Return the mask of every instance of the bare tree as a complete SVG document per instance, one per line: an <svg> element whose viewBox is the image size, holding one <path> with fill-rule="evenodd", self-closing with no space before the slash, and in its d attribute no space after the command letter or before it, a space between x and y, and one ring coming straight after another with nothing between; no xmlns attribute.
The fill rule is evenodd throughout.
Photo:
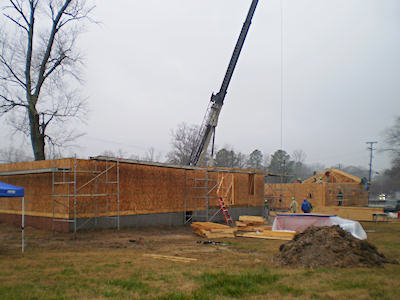
<svg viewBox="0 0 400 300"><path fill-rule="evenodd" d="M167 153L167 162L175 164L184 165L188 165L189 161L192 151L196 146L196 141L198 134L200 128L196 125L189 125L185 123L180 123L176 130L171 132L171 136L172 138L171 142L172 146L172 150Z"/></svg>
<svg viewBox="0 0 400 300"><path fill-rule="evenodd" d="M395 156L400 154L400 115L398 118L397 116L395 123L392 127L387 130L385 142L387 146L386 151L390 151L395 154Z"/></svg>
<svg viewBox="0 0 400 300"><path fill-rule="evenodd" d="M162 154L160 152L156 153L156 151L154 147L149 147L151 148L148 148L142 160L152 162L160 162L161 160Z"/></svg>
<svg viewBox="0 0 400 300"><path fill-rule="evenodd" d="M16 148L12 146L10 146L10 147L2 149L0 149L0 162L9 163L17 162L28 161L32 160L32 157L27 154L22 148Z"/></svg>
<svg viewBox="0 0 400 300"><path fill-rule="evenodd" d="M77 87L81 80L82 55L76 50L76 41L83 28L84 24L93 8L86 5L86 0L50 0L46 2L38 0L9 0L7 5L2 7L3 14L0 19L0 58L0 116L8 114L13 127L30 137L35 160L45 160L45 144L50 143L57 146L70 142L78 136L67 129L66 122L72 118L77 118L81 120L86 112L86 100L81 96Z"/></svg>
<svg viewBox="0 0 400 300"><path fill-rule="evenodd" d="M306 171L306 167L304 163L304 162L306 158L306 154L303 150L299 149L293 151L292 157L294 161L294 167L293 172L294 178L298 179L299 178L304 178L307 173Z"/></svg>
<svg viewBox="0 0 400 300"><path fill-rule="evenodd" d="M127 157L127 153L122 149L118 149L117 153L111 150L106 150L100 153L100 156L103 156L111 158L122 158Z"/></svg>

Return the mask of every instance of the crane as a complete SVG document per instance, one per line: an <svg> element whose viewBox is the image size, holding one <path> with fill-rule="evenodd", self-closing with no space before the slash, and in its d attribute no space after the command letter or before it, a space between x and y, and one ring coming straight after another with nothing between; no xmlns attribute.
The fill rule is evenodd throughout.
<svg viewBox="0 0 400 300"><path fill-rule="evenodd" d="M211 139L213 136L212 145L212 156L213 156L215 136L215 129L217 125L219 116L227 91L231 79L236 65L247 34L258 2L258 0L252 0L246 19L242 27L239 37L237 41L221 86L219 92L215 94L213 92L197 137L195 141L195 144L191 153L188 164L195 166L202 164L202 160L203 160Z"/></svg>

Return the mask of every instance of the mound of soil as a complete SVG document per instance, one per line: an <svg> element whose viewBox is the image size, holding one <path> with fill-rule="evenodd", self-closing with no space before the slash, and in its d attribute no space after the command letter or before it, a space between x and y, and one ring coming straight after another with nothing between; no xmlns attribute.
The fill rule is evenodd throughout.
<svg viewBox="0 0 400 300"><path fill-rule="evenodd" d="M302 233L296 235L293 240L280 246L280 253L273 259L276 264L282 266L319 267L368 267L381 266L385 263L398 263L395 261L390 261L382 254L378 252L376 247L365 240L358 240L349 233L336 225L337 226L311 227Z"/></svg>

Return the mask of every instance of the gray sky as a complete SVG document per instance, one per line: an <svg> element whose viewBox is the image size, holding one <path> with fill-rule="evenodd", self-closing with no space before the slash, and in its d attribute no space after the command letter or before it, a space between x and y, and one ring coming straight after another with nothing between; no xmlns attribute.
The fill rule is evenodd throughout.
<svg viewBox="0 0 400 300"><path fill-rule="evenodd" d="M227 144L244 153L249 153L256 148L270 155L281 147L281 120L282 126L283 149L290 153L300 148L307 153L306 163L318 162L328 166L336 164L368 166L369 158L366 141L379 141L377 148L383 147L383 131L393 123L400 110L400 0L260 0L246 41L228 91L217 129L216 144L221 147ZM219 0L185 1L181 0L109 1L97 1L94 16L102 25L90 24L79 45L87 57L84 91L89 98L90 112L87 125L81 129L88 134L78 142L82 148L73 150L81 156L95 155L105 150L122 150L129 154L143 155L147 148L153 147L164 154L170 150L170 131L180 123L200 124L202 120L212 92L218 91L251 0ZM374 161L375 170L390 166L387 154L376 153ZM283 55L283 76L281 72L281 55Z"/></svg>

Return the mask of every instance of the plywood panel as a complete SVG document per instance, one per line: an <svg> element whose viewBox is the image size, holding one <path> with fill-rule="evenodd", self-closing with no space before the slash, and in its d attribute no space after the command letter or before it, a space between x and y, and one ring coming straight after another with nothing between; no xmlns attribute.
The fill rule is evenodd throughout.
<svg viewBox="0 0 400 300"><path fill-rule="evenodd" d="M359 221L372 221L372 215L376 213L377 214L382 214L383 212L383 208L379 208L357 207L347 207L341 206L343 207L320 207L314 211L312 212L318 214L318 213L325 214L335 214L342 218Z"/></svg>
<svg viewBox="0 0 400 300"><path fill-rule="evenodd" d="M270 205L275 208L280 209L289 209L293 196L300 207L303 200L306 198L312 203L313 207L318 207L325 206L325 195L326 185L322 183L323 184L313 184L295 183L291 184L265 184L265 197L270 201Z"/></svg>

